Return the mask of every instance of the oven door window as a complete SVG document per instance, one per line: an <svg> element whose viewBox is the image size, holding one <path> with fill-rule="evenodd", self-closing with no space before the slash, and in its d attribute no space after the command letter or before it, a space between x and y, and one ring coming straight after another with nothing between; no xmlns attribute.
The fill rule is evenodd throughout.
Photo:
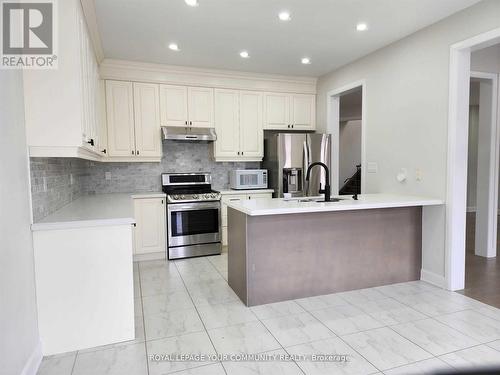
<svg viewBox="0 0 500 375"><path fill-rule="evenodd" d="M219 220L218 216L219 212L218 209L202 209L198 210L176 211L170 213L171 225L171 236L184 236L213 233L217 233L219 229Z"/></svg>

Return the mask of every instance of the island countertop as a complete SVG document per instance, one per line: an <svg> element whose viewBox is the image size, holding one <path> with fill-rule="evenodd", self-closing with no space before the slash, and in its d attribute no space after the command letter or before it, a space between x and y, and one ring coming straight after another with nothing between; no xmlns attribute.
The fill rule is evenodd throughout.
<svg viewBox="0 0 500 375"><path fill-rule="evenodd" d="M404 207L441 205L445 203L441 200L427 197L392 194L364 194L358 196L358 200L353 200L351 196L336 196L331 198L340 198L340 202L319 202L313 201L305 202L300 199L319 199L322 197L316 197L294 198L288 199L282 198L250 200L228 202L228 206L250 216L257 216L287 214L323 212L357 210Z"/></svg>

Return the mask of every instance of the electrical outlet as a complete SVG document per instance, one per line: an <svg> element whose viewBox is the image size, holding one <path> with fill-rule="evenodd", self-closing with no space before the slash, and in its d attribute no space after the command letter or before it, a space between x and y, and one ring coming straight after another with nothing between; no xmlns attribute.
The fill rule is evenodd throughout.
<svg viewBox="0 0 500 375"><path fill-rule="evenodd" d="M416 181L422 181L423 177L423 173L422 169L418 168L417 168L415 172L415 175Z"/></svg>
<svg viewBox="0 0 500 375"><path fill-rule="evenodd" d="M105 180L111 180L111 172L105 172Z"/></svg>

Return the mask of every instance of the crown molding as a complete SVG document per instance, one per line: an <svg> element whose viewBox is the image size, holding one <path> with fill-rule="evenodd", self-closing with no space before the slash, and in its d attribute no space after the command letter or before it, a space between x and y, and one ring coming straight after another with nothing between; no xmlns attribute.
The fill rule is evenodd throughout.
<svg viewBox="0 0 500 375"><path fill-rule="evenodd" d="M219 88L241 89L261 91L271 91L293 93L303 93L316 94L317 78L310 77L287 76L242 72L225 70L209 69L148 63L109 59L104 59L100 65L101 78L106 79L120 80L192 86L201 86Z"/></svg>
<svg viewBox="0 0 500 375"><path fill-rule="evenodd" d="M80 0L83 12L84 17L96 57L98 64L104 60L104 54L100 37L97 20L95 5L95 0Z"/></svg>

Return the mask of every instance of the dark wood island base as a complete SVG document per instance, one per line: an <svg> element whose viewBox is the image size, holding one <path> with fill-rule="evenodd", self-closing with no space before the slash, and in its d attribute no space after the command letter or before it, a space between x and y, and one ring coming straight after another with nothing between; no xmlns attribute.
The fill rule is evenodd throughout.
<svg viewBox="0 0 500 375"><path fill-rule="evenodd" d="M422 259L422 207L388 208L255 216L250 216L228 206L228 281L230 286L247 306L251 306L390 284L420 279Z"/></svg>

